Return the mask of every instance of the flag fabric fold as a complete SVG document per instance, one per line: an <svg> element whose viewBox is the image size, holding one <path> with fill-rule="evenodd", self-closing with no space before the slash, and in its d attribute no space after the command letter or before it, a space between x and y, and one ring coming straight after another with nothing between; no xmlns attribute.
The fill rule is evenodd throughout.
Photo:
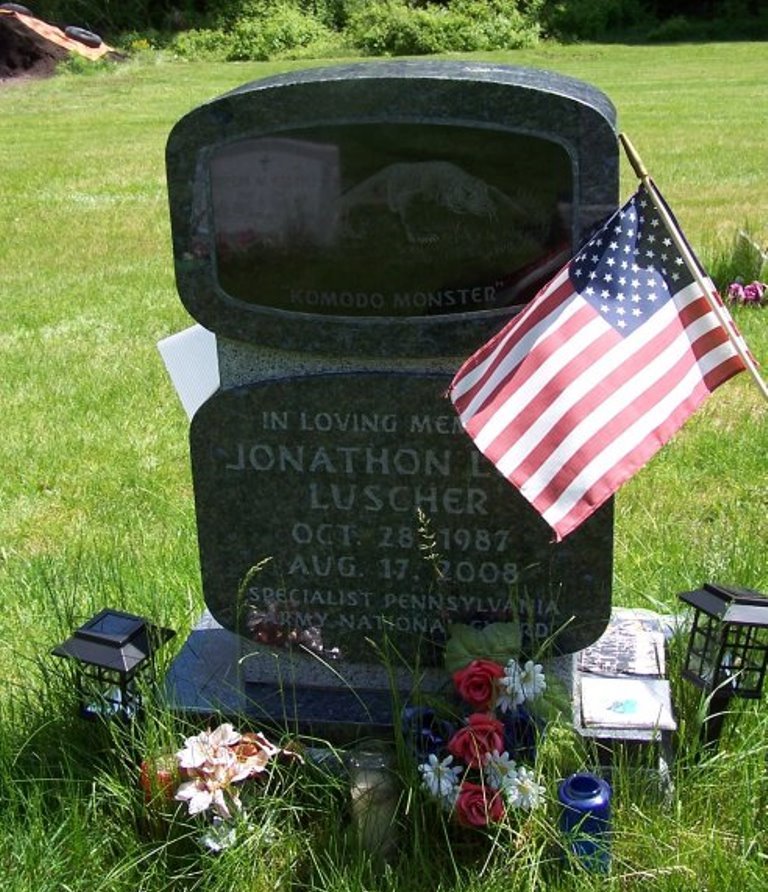
<svg viewBox="0 0 768 892"><path fill-rule="evenodd" d="M575 529L609 498L666 443L715 388L746 367L675 246L644 185L604 225L515 318L465 362L454 377L449 394L463 426L480 450L553 528L558 542Z"/></svg>

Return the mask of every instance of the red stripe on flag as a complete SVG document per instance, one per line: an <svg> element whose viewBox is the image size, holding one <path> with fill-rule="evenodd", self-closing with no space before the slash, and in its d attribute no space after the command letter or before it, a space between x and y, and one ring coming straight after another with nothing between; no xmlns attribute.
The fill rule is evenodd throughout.
<svg viewBox="0 0 768 892"><path fill-rule="evenodd" d="M566 407L563 413L522 462L516 465L516 482L521 475L532 474L577 425L605 403L606 395L614 392L648 367L648 357L660 353L681 337L680 317L676 315L655 337L652 342L623 359L620 365L599 380L590 381L582 397ZM557 377L549 382L545 391L537 394L516 416L485 452L492 461L499 462L513 443L519 439L518 431L529 429L558 395L577 389L600 358L608 353L609 348L626 343L620 336L607 326L608 332L575 358L572 362L560 369ZM703 308L697 300L692 308L684 308L688 324L696 322ZM541 362L541 358L535 351L529 358L534 367ZM492 414L494 406L485 406L483 419ZM480 429L472 423L466 428L471 435ZM505 467L502 471L509 480L513 469ZM589 313L594 317L596 311L589 309ZM627 342L627 353L632 349Z"/></svg>
<svg viewBox="0 0 768 892"><path fill-rule="evenodd" d="M543 511L556 502L573 483L584 468L599 456L604 449L641 418L652 416L657 408L659 401L669 394L669 381L680 381L694 366L690 354L685 354L673 365L665 376L652 384L630 403L626 405L595 433L588 441L569 457L567 464L562 467L533 503L537 510ZM655 434L662 430L669 430L669 437L676 431L688 415L695 410L707 393L705 387L698 402L691 404L689 395L678 407L674 415L654 427L652 432L640 445L632 447L632 451L620 456L617 461L625 467L631 463L631 469L621 479L626 479L647 462L662 443L655 441ZM609 467L601 480L616 475L616 465ZM693 392L698 393L699 384L704 388L700 376ZM678 424L675 417L682 411L683 415ZM594 491L594 485L587 492ZM626 460L631 454L631 461Z"/></svg>
<svg viewBox="0 0 768 892"><path fill-rule="evenodd" d="M452 387L452 399L457 410L461 415L477 394L481 393L495 375L512 373L519 362L527 356L527 351L523 352L519 360L515 361L513 347L525 339L537 326L546 321L553 312L562 311L565 300L573 291L567 276L565 281L548 293L545 288L536 300L510 322L478 351L464 363L455 377ZM494 392L492 388L484 399L492 399Z"/></svg>
<svg viewBox="0 0 768 892"><path fill-rule="evenodd" d="M548 357L557 351L557 347L567 344L594 316L593 311L585 305L562 325L543 338L515 369L514 373L502 379L467 424L467 431L476 436L507 402L514 400L516 394L525 387L542 368ZM536 403L521 404L520 409L511 420L517 427L524 426L530 421L536 420L530 414L538 412L536 405L547 399L554 399L559 391L559 372L536 390ZM584 370L590 365L590 353L585 351L571 361L570 366ZM609 330L600 337L601 342L606 338L613 340L617 336Z"/></svg>
<svg viewBox="0 0 768 892"><path fill-rule="evenodd" d="M558 519L555 529L560 540L576 528L652 458L655 454L680 428L695 409L705 400L709 393L702 380L699 380L690 396L689 400L657 427L651 436L647 437L636 447L628 451L622 462L612 465L601 478L581 494L570 511ZM543 499L533 506L542 513L550 508L556 499L546 503Z"/></svg>

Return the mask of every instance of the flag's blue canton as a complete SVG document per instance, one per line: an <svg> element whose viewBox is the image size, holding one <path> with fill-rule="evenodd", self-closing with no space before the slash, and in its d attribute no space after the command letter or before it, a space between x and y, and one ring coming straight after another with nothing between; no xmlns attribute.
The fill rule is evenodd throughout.
<svg viewBox="0 0 768 892"><path fill-rule="evenodd" d="M575 290L598 311L617 332L626 337L650 318L671 296L692 281L692 277L645 191L641 189L586 245L571 263L570 277Z"/></svg>

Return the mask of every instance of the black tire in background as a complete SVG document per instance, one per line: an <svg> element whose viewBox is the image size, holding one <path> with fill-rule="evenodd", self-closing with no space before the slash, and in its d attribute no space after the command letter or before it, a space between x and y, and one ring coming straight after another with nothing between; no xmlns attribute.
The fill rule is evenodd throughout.
<svg viewBox="0 0 768 892"><path fill-rule="evenodd" d="M65 35L70 38L82 43L86 46L93 48L97 48L102 45L102 40L100 36L90 31L74 26L67 26L64 30Z"/></svg>
<svg viewBox="0 0 768 892"><path fill-rule="evenodd" d="M0 3L0 10L2 10L19 13L25 15L33 16L35 14L28 8L20 4L8 2Z"/></svg>

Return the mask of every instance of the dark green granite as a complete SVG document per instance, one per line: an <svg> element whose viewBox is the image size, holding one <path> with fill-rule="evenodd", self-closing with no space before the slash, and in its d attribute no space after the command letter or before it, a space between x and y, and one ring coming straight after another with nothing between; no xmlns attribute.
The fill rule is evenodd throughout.
<svg viewBox="0 0 768 892"><path fill-rule="evenodd" d="M438 664L449 623L521 622L527 652L534 652L554 634L560 652L573 652L597 639L610 614L612 531L611 507L604 509L560 545L551 544L551 530L462 433L445 393L449 378L386 372L307 376L262 383L219 393L205 404L192 422L191 445L205 601L219 623L247 638L280 651L298 647L339 664L376 662L376 647L389 637L407 663Z"/></svg>

